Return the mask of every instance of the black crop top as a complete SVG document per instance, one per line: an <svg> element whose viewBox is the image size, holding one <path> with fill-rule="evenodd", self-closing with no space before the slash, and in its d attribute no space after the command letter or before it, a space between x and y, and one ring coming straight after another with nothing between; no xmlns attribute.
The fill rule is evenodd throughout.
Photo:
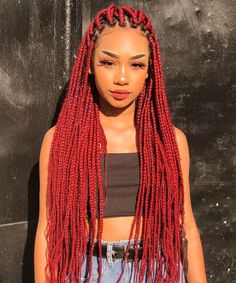
<svg viewBox="0 0 236 283"><path fill-rule="evenodd" d="M104 218L108 217L129 216L134 216L135 214L136 201L139 187L139 153L136 152L132 153L107 153L107 157L106 188L107 200L104 206ZM104 155L101 155L101 164L103 181L104 183ZM105 201L105 191L103 194L104 203ZM97 203L97 216L98 214L98 201ZM89 208L88 210L88 217L90 218Z"/></svg>

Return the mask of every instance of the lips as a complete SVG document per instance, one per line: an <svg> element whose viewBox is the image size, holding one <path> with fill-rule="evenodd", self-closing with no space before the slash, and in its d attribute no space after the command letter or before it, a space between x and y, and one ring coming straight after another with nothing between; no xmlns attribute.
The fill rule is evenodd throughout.
<svg viewBox="0 0 236 283"><path fill-rule="evenodd" d="M129 91L125 90L114 90L110 92L116 93L127 94L131 93Z"/></svg>
<svg viewBox="0 0 236 283"><path fill-rule="evenodd" d="M114 90L116 91L111 91L111 93L114 99L115 98L117 100L121 100L126 99L129 95L131 93L126 90Z"/></svg>

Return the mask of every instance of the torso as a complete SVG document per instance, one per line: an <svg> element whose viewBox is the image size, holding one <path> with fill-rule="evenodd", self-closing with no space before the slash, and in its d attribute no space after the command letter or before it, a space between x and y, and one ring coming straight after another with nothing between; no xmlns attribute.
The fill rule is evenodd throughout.
<svg viewBox="0 0 236 283"><path fill-rule="evenodd" d="M135 127L131 127L125 130L119 131L113 129L103 125L104 132L107 140L107 152L112 153L117 152L115 153L126 152L137 152L136 137L136 131ZM107 241L111 241L128 240L129 238L131 227L134 217L135 216L124 216L120 217L103 218L103 229L102 240ZM133 233L132 238L135 237ZM86 225L89 225L88 221ZM141 228L139 233L141 234Z"/></svg>
<svg viewBox="0 0 236 283"><path fill-rule="evenodd" d="M102 240L107 241L111 241L128 240L129 238L130 231L134 216L126 216L124 217L120 217L104 218L103 221L103 229ZM140 239L141 237L141 231L139 237ZM134 234L133 233L132 238L134 238ZM88 221L86 225L89 225Z"/></svg>

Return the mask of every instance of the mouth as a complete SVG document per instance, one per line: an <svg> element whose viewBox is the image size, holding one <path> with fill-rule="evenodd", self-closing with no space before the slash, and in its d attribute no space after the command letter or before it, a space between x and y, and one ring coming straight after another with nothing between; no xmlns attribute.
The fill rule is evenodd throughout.
<svg viewBox="0 0 236 283"><path fill-rule="evenodd" d="M121 100L125 99L129 96L130 92L124 91L110 91L114 99L115 98L117 100Z"/></svg>

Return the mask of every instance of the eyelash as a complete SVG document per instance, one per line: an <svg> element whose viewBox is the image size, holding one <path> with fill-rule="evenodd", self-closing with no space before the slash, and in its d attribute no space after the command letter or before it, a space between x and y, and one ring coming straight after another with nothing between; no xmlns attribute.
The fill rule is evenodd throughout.
<svg viewBox="0 0 236 283"><path fill-rule="evenodd" d="M111 61L105 60L100 61L101 64L105 66L111 66L112 63L113 65L113 62ZM139 66L137 67L143 69L147 66L145 64L141 63L135 63L131 64L134 65Z"/></svg>

